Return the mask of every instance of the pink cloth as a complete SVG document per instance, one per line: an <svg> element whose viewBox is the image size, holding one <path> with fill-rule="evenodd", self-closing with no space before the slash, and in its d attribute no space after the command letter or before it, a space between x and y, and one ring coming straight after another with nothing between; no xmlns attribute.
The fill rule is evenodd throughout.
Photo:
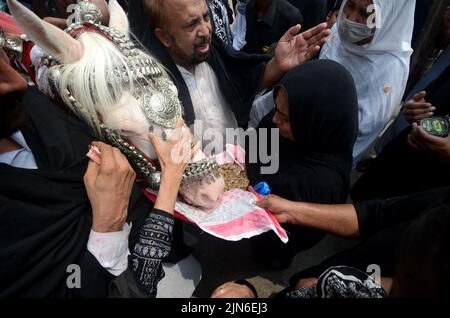
<svg viewBox="0 0 450 318"><path fill-rule="evenodd" d="M262 198L250 187L247 192L239 189L233 189L223 194L215 208L206 211L201 209L196 208L184 202L177 201L174 216L185 221L196 224L204 231L210 234L223 239L231 241L237 241L246 238L250 238L272 230L285 244L288 240L288 236L277 220L270 211L257 207L254 203ZM245 167L245 151L238 146L228 145L225 152L215 157L220 165L238 163L241 167ZM157 195L147 188L144 193L150 200L155 201Z"/></svg>

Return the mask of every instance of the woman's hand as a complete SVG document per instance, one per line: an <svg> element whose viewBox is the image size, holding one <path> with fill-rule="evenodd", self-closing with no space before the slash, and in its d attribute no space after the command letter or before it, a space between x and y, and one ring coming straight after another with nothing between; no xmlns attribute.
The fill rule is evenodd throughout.
<svg viewBox="0 0 450 318"><path fill-rule="evenodd" d="M117 149L101 142L94 142L91 144L99 149L96 160L89 160L87 171L84 176L84 182L89 200L92 206L93 220L92 229L97 232L114 232L121 231L127 217L129 201L136 174L129 164L127 158Z"/></svg>
<svg viewBox="0 0 450 318"><path fill-rule="evenodd" d="M155 134L150 133L149 137L156 153L160 164L163 176L166 174L172 177L181 178L184 171L188 163L190 162L193 155L198 149L198 145L194 143L194 140L189 128L186 127L182 118L178 118L176 127L173 131L169 141L161 141Z"/></svg>
<svg viewBox="0 0 450 318"><path fill-rule="evenodd" d="M281 223L293 223L292 211L295 209L295 202L287 200L275 195L269 195L262 198L262 200L257 202L256 205L262 208L268 209L273 213L277 220Z"/></svg>
<svg viewBox="0 0 450 318"><path fill-rule="evenodd" d="M154 208L170 213L173 213L179 189L185 168L190 161L193 155L197 150L197 146L194 142L192 135L189 129L184 126L184 120L178 119L176 128L167 142L160 141L158 137L151 133L150 139L157 155L161 168L161 181L160 186Z"/></svg>

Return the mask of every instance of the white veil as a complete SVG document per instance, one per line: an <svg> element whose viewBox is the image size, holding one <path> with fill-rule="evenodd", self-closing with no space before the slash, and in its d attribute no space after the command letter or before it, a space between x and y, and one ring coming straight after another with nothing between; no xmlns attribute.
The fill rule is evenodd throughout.
<svg viewBox="0 0 450 318"><path fill-rule="evenodd" d="M339 14L338 21L331 30L331 34L321 52L320 59L329 59L339 62L348 69L353 76L356 84L359 104L359 133L353 154L355 164L361 159L391 118L399 110L409 74L410 57L412 53L411 42L414 24L415 0L373 0L376 9L377 21L377 27L372 42L366 45L359 46L345 41L340 38L338 30L343 16L343 10L348 0L344 0Z"/></svg>

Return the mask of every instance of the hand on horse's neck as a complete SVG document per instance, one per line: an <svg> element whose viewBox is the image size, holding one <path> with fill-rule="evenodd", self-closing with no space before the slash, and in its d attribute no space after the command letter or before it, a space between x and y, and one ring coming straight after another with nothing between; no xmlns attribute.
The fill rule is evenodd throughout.
<svg viewBox="0 0 450 318"><path fill-rule="evenodd" d="M4 138L0 139L0 154L2 154L16 150L18 150L22 148L19 144L12 139L8 137L9 138Z"/></svg>

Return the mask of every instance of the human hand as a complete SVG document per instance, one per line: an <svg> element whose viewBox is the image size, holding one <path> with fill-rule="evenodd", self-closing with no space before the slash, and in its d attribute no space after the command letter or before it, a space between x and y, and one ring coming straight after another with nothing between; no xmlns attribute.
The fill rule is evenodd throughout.
<svg viewBox="0 0 450 318"><path fill-rule="evenodd" d="M432 104L425 102L425 98L427 94L424 90L414 96L413 99L406 102L403 109L403 113L405 117L409 123L420 123L420 121L427 118L432 117L434 113L433 113L436 109Z"/></svg>
<svg viewBox="0 0 450 318"><path fill-rule="evenodd" d="M408 137L408 142L410 146L421 152L429 154L438 158L450 164L450 136L444 138L431 135L424 131L422 127L414 123L410 134Z"/></svg>
<svg viewBox="0 0 450 318"><path fill-rule="evenodd" d="M92 229L97 232L114 232L121 231L127 217L129 201L136 174L129 164L126 158L119 150L101 142L93 142L92 145L98 148L100 152L98 155L100 159L100 164L92 160L89 161L87 170L84 176L84 182L89 200L91 204L93 217L92 224Z"/></svg>
<svg viewBox="0 0 450 318"><path fill-rule="evenodd" d="M248 286L239 284L233 282L229 282L222 285L215 289L211 296L211 298L256 298L256 295L254 293Z"/></svg>
<svg viewBox="0 0 450 318"><path fill-rule="evenodd" d="M158 158L162 171L162 175L169 174L173 177L181 178L187 165L191 160L193 156L199 149L199 145L195 142L190 129L185 126L182 118L178 118L176 127L168 141L160 141L156 134L150 133L149 137Z"/></svg>
<svg viewBox="0 0 450 318"><path fill-rule="evenodd" d="M268 209L273 213L277 220L281 223L292 223L292 216L291 212L293 208L294 202L287 200L275 195L270 195L263 197L263 199L257 202L256 205L262 208Z"/></svg>
<svg viewBox="0 0 450 318"><path fill-rule="evenodd" d="M195 142L189 128L185 127L181 117L177 122L176 128L167 142L160 141L158 137L151 133L150 138L151 141L161 166L161 181L157 197L154 208L165 211L168 213L173 213L179 189L185 168L190 161L194 153L196 153L198 146Z"/></svg>
<svg viewBox="0 0 450 318"><path fill-rule="evenodd" d="M321 47L325 42L331 31L327 27L327 23L323 23L300 34L301 27L299 24L290 28L280 39L275 50L274 62L280 72L285 73L315 56L319 51Z"/></svg>

